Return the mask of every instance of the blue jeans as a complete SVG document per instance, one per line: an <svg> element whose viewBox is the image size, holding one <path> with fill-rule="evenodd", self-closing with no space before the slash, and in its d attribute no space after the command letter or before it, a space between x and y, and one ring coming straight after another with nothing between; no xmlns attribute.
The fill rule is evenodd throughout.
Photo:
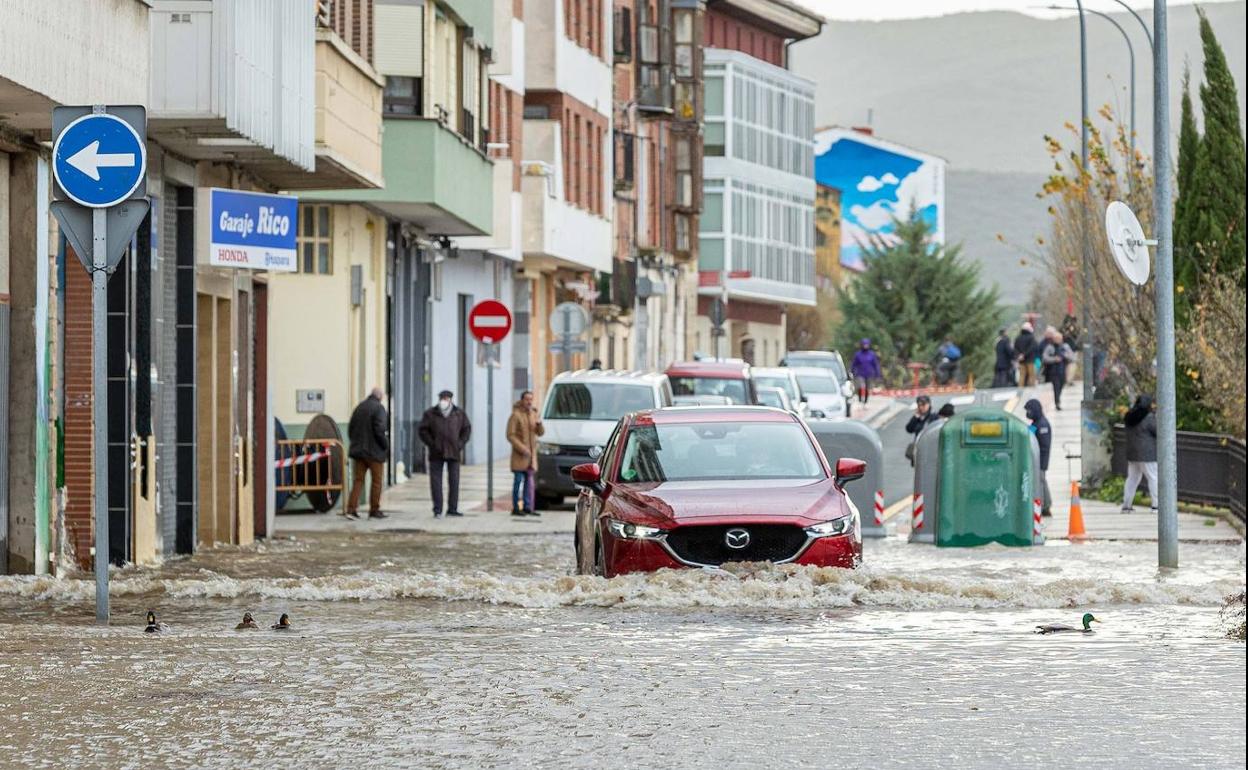
<svg viewBox="0 0 1248 770"><path fill-rule="evenodd" d="M532 511L535 507L535 473L533 469L523 471L513 471L513 486L512 495L513 509L523 508Z"/></svg>

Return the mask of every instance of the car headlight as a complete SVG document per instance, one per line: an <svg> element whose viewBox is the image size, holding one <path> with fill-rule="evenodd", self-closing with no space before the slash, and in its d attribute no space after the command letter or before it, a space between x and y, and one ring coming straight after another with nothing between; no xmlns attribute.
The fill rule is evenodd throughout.
<svg viewBox="0 0 1248 770"><path fill-rule="evenodd" d="M665 531L659 528L639 525L629 522L625 522L612 519L608 521L608 528L612 535L618 538L634 540L657 539L664 535Z"/></svg>
<svg viewBox="0 0 1248 770"><path fill-rule="evenodd" d="M837 536L847 534L853 530L856 517L851 514L825 522L805 528L806 533L813 538L819 538Z"/></svg>
<svg viewBox="0 0 1248 770"><path fill-rule="evenodd" d="M538 442L537 449L539 455L556 455L560 453L562 448L557 444L542 442Z"/></svg>

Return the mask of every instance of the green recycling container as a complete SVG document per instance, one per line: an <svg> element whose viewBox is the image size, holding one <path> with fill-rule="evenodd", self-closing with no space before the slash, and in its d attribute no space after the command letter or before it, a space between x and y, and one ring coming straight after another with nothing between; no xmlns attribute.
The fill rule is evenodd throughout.
<svg viewBox="0 0 1248 770"><path fill-rule="evenodd" d="M1033 544L1033 514L1032 505L1034 476L1032 442L1028 425L1016 416L995 409L975 408L950 418L941 431L939 500L936 542L938 546L957 547L976 546L994 542L1010 546L1028 546Z"/></svg>

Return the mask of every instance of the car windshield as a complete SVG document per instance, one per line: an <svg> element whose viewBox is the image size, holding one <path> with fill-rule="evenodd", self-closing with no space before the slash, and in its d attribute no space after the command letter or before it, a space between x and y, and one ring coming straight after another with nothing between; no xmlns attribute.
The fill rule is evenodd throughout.
<svg viewBox="0 0 1248 770"><path fill-rule="evenodd" d="M669 481L805 479L826 478L825 472L805 431L796 423L749 422L743 423L710 422L635 426L628 434L619 473L619 481L625 483L649 483Z"/></svg>
<svg viewBox="0 0 1248 770"><path fill-rule="evenodd" d="M797 391L791 379L787 377L775 376L762 376L754 375L752 379L757 386L778 388L785 391L793 401L798 399L800 395Z"/></svg>
<svg viewBox="0 0 1248 770"><path fill-rule="evenodd" d="M734 404L748 404L745 381L740 379L713 378L709 377L689 377L675 376L670 378L674 394L678 396L725 396Z"/></svg>
<svg viewBox="0 0 1248 770"><path fill-rule="evenodd" d="M837 381L831 376L805 375L798 375L797 378L802 391L807 394L829 394L839 392Z"/></svg>
<svg viewBox="0 0 1248 770"><path fill-rule="evenodd" d="M546 405L545 420L592 420L613 421L630 412L657 407L652 389L647 386L604 383L583 383L557 383Z"/></svg>
<svg viewBox="0 0 1248 770"><path fill-rule="evenodd" d="M779 408L786 408L783 401L782 392L775 388L763 388L758 391L758 401L761 405Z"/></svg>

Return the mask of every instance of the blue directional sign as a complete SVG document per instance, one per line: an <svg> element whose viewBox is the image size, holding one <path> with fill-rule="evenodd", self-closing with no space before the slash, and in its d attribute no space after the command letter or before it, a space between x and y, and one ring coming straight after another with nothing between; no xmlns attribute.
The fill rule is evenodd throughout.
<svg viewBox="0 0 1248 770"><path fill-rule="evenodd" d="M53 170L55 178L65 195L78 204L92 208L111 207L129 198L143 181L146 170L146 153L144 140L130 124L115 115L104 113L90 113L73 120L56 136L53 148Z"/></svg>

